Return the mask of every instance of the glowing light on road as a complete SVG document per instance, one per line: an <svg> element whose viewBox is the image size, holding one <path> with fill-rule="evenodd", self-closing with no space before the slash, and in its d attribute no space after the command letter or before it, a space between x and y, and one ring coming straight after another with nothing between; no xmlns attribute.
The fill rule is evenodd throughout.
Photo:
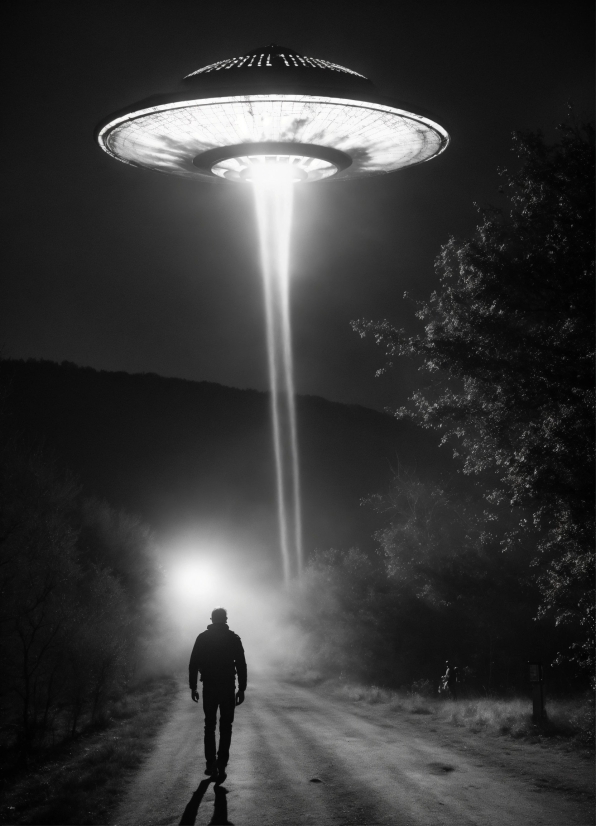
<svg viewBox="0 0 596 826"><path fill-rule="evenodd" d="M299 465L289 302L289 261L293 198L293 187L296 177L290 163L265 161L253 163L249 175L254 191L260 244L267 331L267 342L275 457L280 542L285 580L287 584L294 572L300 575L302 568L302 534Z"/></svg>
<svg viewBox="0 0 596 826"><path fill-rule="evenodd" d="M215 599L221 586L219 573L214 564L207 561L192 559L180 561L170 569L167 576L173 598L210 600Z"/></svg>

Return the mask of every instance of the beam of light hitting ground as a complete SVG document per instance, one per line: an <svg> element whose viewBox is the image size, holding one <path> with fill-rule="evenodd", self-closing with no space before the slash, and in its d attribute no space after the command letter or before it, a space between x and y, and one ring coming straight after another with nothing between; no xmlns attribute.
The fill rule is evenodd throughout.
<svg viewBox="0 0 596 826"><path fill-rule="evenodd" d="M450 136L437 122L379 94L370 80L355 71L328 61L303 56L291 49L271 44L237 57L213 63L185 76L178 91L152 96L105 119L96 129L96 138L104 152L123 163L196 181L249 183L253 185L258 219L265 300L282 565L285 582L302 571L302 535L297 435L289 310L289 253L293 182L310 183L332 180L352 180L386 173L428 161L445 151Z"/></svg>
<svg viewBox="0 0 596 826"><path fill-rule="evenodd" d="M299 464L289 300L289 279L290 243L292 220L294 175L290 163L254 159L248 177L252 183L255 200L260 246L266 317L268 358L275 457L280 544L285 582L289 582L293 574L301 575L303 562Z"/></svg>

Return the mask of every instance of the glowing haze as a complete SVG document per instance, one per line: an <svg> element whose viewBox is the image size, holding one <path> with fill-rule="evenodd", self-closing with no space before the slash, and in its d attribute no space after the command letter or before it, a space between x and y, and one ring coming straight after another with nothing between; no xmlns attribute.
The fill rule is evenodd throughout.
<svg viewBox="0 0 596 826"><path fill-rule="evenodd" d="M304 637L296 628L289 615L288 594L273 587L254 559L249 567L242 548L234 547L221 537L198 535L169 543L162 551L164 579L156 610L161 618L162 635L155 651L155 661L178 668L186 666L189 651L195 636L209 624L213 608L221 606L227 609L230 628L239 632L242 638L251 674L264 672L273 667L277 673L294 669L301 660L306 642Z"/></svg>

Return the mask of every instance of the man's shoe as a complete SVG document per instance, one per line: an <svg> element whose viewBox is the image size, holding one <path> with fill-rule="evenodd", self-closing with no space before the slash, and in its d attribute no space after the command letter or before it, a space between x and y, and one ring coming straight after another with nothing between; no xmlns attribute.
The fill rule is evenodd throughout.
<svg viewBox="0 0 596 826"><path fill-rule="evenodd" d="M227 774L225 768L219 767L217 770L217 777L215 783L217 785L221 785L226 779L227 778Z"/></svg>
<svg viewBox="0 0 596 826"><path fill-rule="evenodd" d="M217 766L215 762L215 761L211 762L207 762L206 766L205 775L211 776L212 777L216 775L217 773Z"/></svg>

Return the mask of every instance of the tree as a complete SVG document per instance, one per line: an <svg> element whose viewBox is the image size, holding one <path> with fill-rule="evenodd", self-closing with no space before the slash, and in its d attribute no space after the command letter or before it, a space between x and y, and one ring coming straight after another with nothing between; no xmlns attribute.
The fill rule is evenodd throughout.
<svg viewBox="0 0 596 826"><path fill-rule="evenodd" d="M82 503L81 512L79 545L86 559L108 569L115 578L119 581L135 610L140 612L146 603L154 596L155 590L160 581L160 570L157 561L157 543L153 531L137 517L95 498L88 498Z"/></svg>
<svg viewBox="0 0 596 826"><path fill-rule="evenodd" d="M61 479L31 451L17 451L13 443L9 443L0 449L0 642L0 653L4 667L0 709L3 724L16 731L24 754L28 754L36 733L46 728L55 706L60 680L60 663L72 618L72 604L79 572L76 556L76 532L71 525L71 517L76 505L78 490L72 481Z"/></svg>
<svg viewBox="0 0 596 826"><path fill-rule="evenodd" d="M78 728L100 718L111 698L118 695L141 664L143 649L157 633L156 621L151 621L149 608L159 576L152 533L138 519L94 500L84 500L77 484L36 449L11 439L0 440L0 658L3 668L0 690L0 746L18 745L20 757L27 760L33 749L75 734Z"/></svg>
<svg viewBox="0 0 596 826"><path fill-rule="evenodd" d="M294 594L294 618L307 634L309 655L308 661L315 664L325 676L338 674L362 681L395 686L406 683L420 673L421 630L420 613L416 601L401 584L387 578L383 563L378 557L370 557L355 547L346 552L335 549L316 551L310 560L303 580Z"/></svg>
<svg viewBox="0 0 596 826"><path fill-rule="evenodd" d="M472 239L462 242L451 238L435 262L441 288L418 306L417 318L425 324L422 334L410 338L387 322L359 321L352 324L361 335L372 334L389 356L418 357L431 379L429 387L414 394L409 405L396 413L442 432L442 441L454 444L455 454L462 456L464 472L484 475L487 499L494 503L507 499L512 508L523 507L528 515L508 538L512 547L522 531L536 530L539 555L535 562L542 595L541 613L553 612L557 623L582 626L572 658L586 667L592 662L594 623L593 579L594 333L594 127L562 124L558 143L548 145L539 133L515 134L513 147L522 162L518 173L505 173L509 203L508 210L483 209L481 223Z"/></svg>
<svg viewBox="0 0 596 826"><path fill-rule="evenodd" d="M528 653L540 656L548 652L539 641L541 628L531 622L537 603L536 586L529 580L529 548L521 546L515 555L502 553L498 540L512 514L502 513L488 524L484 501L477 492L458 489L453 483L439 485L433 481L424 481L412 473L399 472L386 492L367 499L381 517L384 524L375 534L389 581L398 586L401 600L406 592L432 611L428 628L419 628L415 636L415 645L434 654L434 664L446 658L466 665L478 688L492 689L498 687L505 689L524 684Z"/></svg>

